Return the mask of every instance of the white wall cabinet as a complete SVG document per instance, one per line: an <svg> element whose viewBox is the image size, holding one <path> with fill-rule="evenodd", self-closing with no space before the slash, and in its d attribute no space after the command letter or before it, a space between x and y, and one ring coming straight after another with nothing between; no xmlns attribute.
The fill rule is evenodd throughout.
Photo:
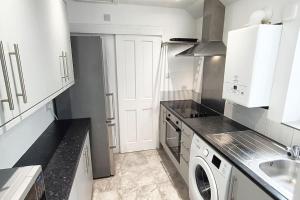
<svg viewBox="0 0 300 200"><path fill-rule="evenodd" d="M82 152L78 165L75 177L73 183L71 191L69 196L69 200L80 200L85 199L87 200L92 198L92 189L93 181L92 166L91 159L90 146L89 133L87 133L86 141L85 142L83 147Z"/></svg>
<svg viewBox="0 0 300 200"><path fill-rule="evenodd" d="M18 0L5 0L1 2L0 13L0 23L1 31L0 35L1 47L1 53L0 98L3 100L0 107L0 128L8 129L20 121L30 113L52 100L57 95L69 86L74 82L73 67L69 32L65 9L65 4L63 0L30 0L26 1ZM61 66L65 66L66 76L65 80L62 79L61 70ZM64 52L64 57L60 57L59 52Z"/></svg>
<svg viewBox="0 0 300 200"><path fill-rule="evenodd" d="M228 199L233 200L251 200L255 199L264 200L270 200L274 199L272 198L255 184L236 168L233 168L232 172Z"/></svg>

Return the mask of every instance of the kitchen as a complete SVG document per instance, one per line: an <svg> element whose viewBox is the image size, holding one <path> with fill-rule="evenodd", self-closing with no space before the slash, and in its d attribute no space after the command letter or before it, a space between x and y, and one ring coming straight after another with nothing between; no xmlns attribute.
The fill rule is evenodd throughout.
<svg viewBox="0 0 300 200"><path fill-rule="evenodd" d="M0 90L1 102L0 150L1 154L0 167L0 199L201 199L296 199L300 197L297 176L300 140L299 121L299 91L298 66L300 17L298 12L299 2L295 0L183 0L179 1L99 0L38 0L21 1L17 0L2 1L0 23L3 28L0 34L1 56Z"/></svg>

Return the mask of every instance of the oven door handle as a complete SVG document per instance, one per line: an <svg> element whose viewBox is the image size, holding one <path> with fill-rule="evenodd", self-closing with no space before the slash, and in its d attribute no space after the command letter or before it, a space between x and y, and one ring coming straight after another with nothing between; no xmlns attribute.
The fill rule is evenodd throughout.
<svg viewBox="0 0 300 200"><path fill-rule="evenodd" d="M180 128L179 128L168 118L166 118L166 123L176 132L181 132Z"/></svg>

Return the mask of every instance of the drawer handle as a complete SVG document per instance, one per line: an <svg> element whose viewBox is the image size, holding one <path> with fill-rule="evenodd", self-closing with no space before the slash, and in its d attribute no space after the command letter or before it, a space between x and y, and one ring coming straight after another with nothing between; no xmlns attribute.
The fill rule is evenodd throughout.
<svg viewBox="0 0 300 200"><path fill-rule="evenodd" d="M7 99L2 99L1 102L8 102L10 111L11 110L14 110L14 105L12 95L10 84L9 76L8 74L6 62L5 57L3 46L3 44L1 40L0 42L0 57L2 68L2 69L4 80L7 95Z"/></svg>

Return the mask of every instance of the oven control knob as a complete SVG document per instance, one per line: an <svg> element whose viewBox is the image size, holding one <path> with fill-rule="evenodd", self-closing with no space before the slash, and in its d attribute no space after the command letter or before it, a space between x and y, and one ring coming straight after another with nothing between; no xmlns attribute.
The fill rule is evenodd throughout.
<svg viewBox="0 0 300 200"><path fill-rule="evenodd" d="M206 158L209 154L209 153L208 149L204 149L203 152L203 154Z"/></svg>

